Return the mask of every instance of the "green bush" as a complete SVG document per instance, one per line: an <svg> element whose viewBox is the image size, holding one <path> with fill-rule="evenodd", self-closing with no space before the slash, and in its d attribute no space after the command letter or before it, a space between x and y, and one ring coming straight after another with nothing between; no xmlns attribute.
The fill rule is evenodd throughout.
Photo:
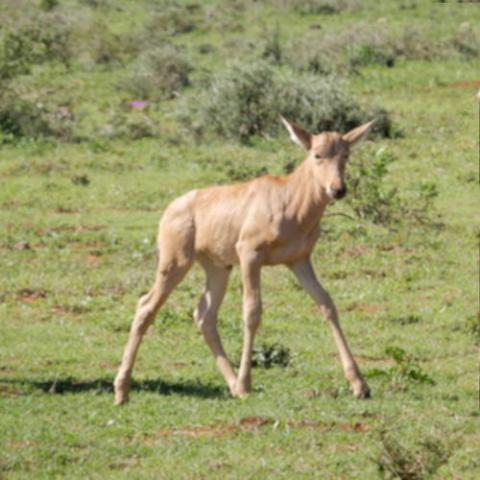
<svg viewBox="0 0 480 480"><path fill-rule="evenodd" d="M172 5L165 7L164 6L158 11L153 14L147 23L145 29L145 38L157 38L160 36L169 35L171 36L190 32L194 30L198 21L195 17L195 12L197 9L193 3L191 5L183 7L179 5Z"/></svg>
<svg viewBox="0 0 480 480"><path fill-rule="evenodd" d="M0 38L0 80L10 79L22 74L28 74L34 64L40 64L44 62L55 60L68 64L72 53L70 40L71 30L70 21L60 13L45 13L35 17L27 18L19 25L13 25L6 28Z"/></svg>
<svg viewBox="0 0 480 480"><path fill-rule="evenodd" d="M19 86L8 85L0 93L0 131L4 139L50 137L54 137L64 141L69 141L73 139L73 127L75 118L68 102L59 103L55 99L34 90L24 89Z"/></svg>
<svg viewBox="0 0 480 480"><path fill-rule="evenodd" d="M330 49L322 48L321 42L323 37L318 35L318 32L308 32L306 35L289 43L286 49L286 62L294 68L304 72L310 72L316 74L325 75L332 74L335 69L335 61L332 57Z"/></svg>
<svg viewBox="0 0 480 480"><path fill-rule="evenodd" d="M267 136L275 135L282 129L279 119L280 115L294 120L313 132L333 130L346 131L369 119L371 115L363 109L346 92L339 78L331 76L321 77L310 74L298 75L288 71L279 72L266 62L259 62L246 65L236 64L223 73L214 78L208 91L194 108L198 109L201 124L207 128L211 128L222 136L247 141L254 135ZM388 135L390 129L387 115L381 123L382 133Z"/></svg>
<svg viewBox="0 0 480 480"><path fill-rule="evenodd" d="M470 23L466 22L461 24L452 39L451 42L454 48L463 56L467 58L478 58L480 55L480 34L478 33L478 29L474 29Z"/></svg>
<svg viewBox="0 0 480 480"><path fill-rule="evenodd" d="M348 62L351 67L355 67L372 64L378 64L393 67L395 63L396 56L394 51L387 46L379 46L368 44L355 44L348 49Z"/></svg>
<svg viewBox="0 0 480 480"><path fill-rule="evenodd" d="M147 113L134 111L132 112L122 112L116 113L112 121L104 130L103 134L107 137L113 138L120 137L126 138L132 140L138 140L144 138L158 136L159 132L158 126Z"/></svg>
<svg viewBox="0 0 480 480"><path fill-rule="evenodd" d="M192 70L190 63L185 59L177 48L171 45L166 45L145 52L130 68L131 72L120 84L122 88L137 98L154 100L165 99L170 99L178 96L181 90L190 84L190 80L189 76Z"/></svg>
<svg viewBox="0 0 480 480"><path fill-rule="evenodd" d="M278 25L272 30L267 30L264 36L264 44L262 53L261 57L275 64L282 64L284 59L284 53L281 38L280 30Z"/></svg>

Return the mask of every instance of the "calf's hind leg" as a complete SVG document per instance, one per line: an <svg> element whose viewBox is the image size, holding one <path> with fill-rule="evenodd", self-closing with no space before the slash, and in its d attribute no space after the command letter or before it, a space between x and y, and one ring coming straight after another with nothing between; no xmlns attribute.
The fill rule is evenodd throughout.
<svg viewBox="0 0 480 480"><path fill-rule="evenodd" d="M206 273L206 286L205 291L200 300L194 314L195 322L202 333L206 342L215 358L218 367L225 379L232 394L235 394L236 375L230 362L224 350L217 328L217 318L218 310L224 297L228 281L230 270L216 266L210 260L199 260Z"/></svg>
<svg viewBox="0 0 480 480"><path fill-rule="evenodd" d="M181 258L169 258L167 261L161 258L159 264L154 285L148 294L144 295L139 301L135 316L132 324L120 367L114 383L115 395L115 404L119 405L128 401L128 394L130 386L131 376L136 356L143 336L149 327L153 322L158 311L166 300L173 289L178 285L190 268L192 264L192 259L184 256Z"/></svg>

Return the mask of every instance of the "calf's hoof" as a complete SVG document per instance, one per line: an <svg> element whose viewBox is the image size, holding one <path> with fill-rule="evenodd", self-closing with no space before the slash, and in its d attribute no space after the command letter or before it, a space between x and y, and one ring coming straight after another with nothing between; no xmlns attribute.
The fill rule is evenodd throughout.
<svg viewBox="0 0 480 480"><path fill-rule="evenodd" d="M119 392L116 392L115 395L115 399L114 404L117 406L123 405L123 404L127 403L129 399L128 394Z"/></svg>
<svg viewBox="0 0 480 480"><path fill-rule="evenodd" d="M370 389L366 383L363 383L357 386L354 386L354 396L359 399L367 399L371 398L371 393Z"/></svg>
<svg viewBox="0 0 480 480"><path fill-rule="evenodd" d="M230 389L231 393L234 398L245 399L247 398L250 392L250 390L248 387L240 385L237 383Z"/></svg>
<svg viewBox="0 0 480 480"><path fill-rule="evenodd" d="M126 384L116 380L114 383L114 387L115 397L114 404L117 405L121 405L127 403L129 399L129 394L128 396L129 388L129 382Z"/></svg>

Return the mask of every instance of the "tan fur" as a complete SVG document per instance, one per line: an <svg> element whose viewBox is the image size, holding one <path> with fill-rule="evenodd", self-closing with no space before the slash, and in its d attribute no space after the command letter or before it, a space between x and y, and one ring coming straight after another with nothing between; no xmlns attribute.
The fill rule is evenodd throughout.
<svg viewBox="0 0 480 480"><path fill-rule="evenodd" d="M350 351L340 326L333 301L317 280L309 257L319 236L319 222L329 201L345 188L344 174L351 146L365 136L370 130L373 122L361 126L344 135L334 132L311 135L296 124L282 119L293 140L309 151L304 163L287 176L264 176L239 185L214 187L192 191L173 201L167 208L160 223L158 236L159 258L156 279L152 290L140 299L120 368L115 381L116 404L124 403L127 399L133 365L143 335L170 293L184 277L195 260L205 269L207 279L205 291L195 312L195 320L212 352L233 396L243 397L251 390L251 359L254 337L260 322L261 312L260 273L262 266L284 264L293 271L299 282L317 303L331 327L345 374L351 383L356 397L369 397L369 390ZM230 270L233 265L240 265L243 288L244 343L238 376L234 370L224 351L216 326L218 310L226 290Z"/></svg>

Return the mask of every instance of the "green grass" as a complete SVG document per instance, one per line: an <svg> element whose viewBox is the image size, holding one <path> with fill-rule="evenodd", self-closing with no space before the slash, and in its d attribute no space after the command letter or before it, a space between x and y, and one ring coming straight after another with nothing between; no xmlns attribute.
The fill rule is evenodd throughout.
<svg viewBox="0 0 480 480"><path fill-rule="evenodd" d="M467 324L478 312L478 105L473 87L454 88L456 82L478 80L478 62L454 58L433 62L400 60L393 68L368 66L349 78L349 89L363 102L387 107L403 137L367 142L352 154L352 165L384 147L396 157L386 181L407 198L413 198L421 180L434 181L440 194L434 202L442 227L420 226L411 221L387 226L331 215L322 220L324 232L313 255L317 273L336 301L344 330L373 391L371 401L355 401L344 379L328 327L285 267L263 269L264 316L256 345L278 343L290 348L290 366L254 369L254 392L244 401L231 399L201 336L193 326L192 311L203 288L203 273L196 266L168 301L144 340L135 369L131 401L126 407L114 408L111 388L138 297L149 288L154 276L156 227L162 211L171 200L187 190L229 181L228 165L254 172L260 167L281 174L287 161L300 161L303 153L286 138L254 140L248 147L214 137L196 143L172 115L180 99L157 104L152 113L163 133L157 138L108 140L96 134L126 99L116 86L128 66L86 66L76 62L67 70L51 63L35 67L30 80L39 88L54 87L73 99L80 127L89 139L79 143L27 139L2 145L0 165L0 478L232 478L383 478L379 463L386 448L382 431L393 437L427 469L428 438L446 449L446 459L430 471L435 478L477 479L479 467L478 345ZM260 40L264 26L278 23L286 40L304 32L313 22L330 32L360 21L373 21L380 15L398 27L414 20L429 26L432 37L454 32L462 21L479 24L480 6L454 3L402 2L418 8L401 9L398 2L368 2L358 11L316 17L292 14L288 9L248 2L244 11L222 4L225 19L242 26L243 32L200 29L173 38L199 64L186 98L203 89L198 79L225 66L225 52L235 53L234 39ZM220 316L220 329L228 353L238 363L241 346L241 284L235 269ZM111 23L112 32L126 33L140 29L151 2L124 2L122 7L91 10ZM397 366L387 347L401 347L433 382L417 382L407 374L395 378ZM215 52L200 56L197 46L211 42ZM343 201L329 211L352 214ZM74 180L86 175L86 186Z"/></svg>

